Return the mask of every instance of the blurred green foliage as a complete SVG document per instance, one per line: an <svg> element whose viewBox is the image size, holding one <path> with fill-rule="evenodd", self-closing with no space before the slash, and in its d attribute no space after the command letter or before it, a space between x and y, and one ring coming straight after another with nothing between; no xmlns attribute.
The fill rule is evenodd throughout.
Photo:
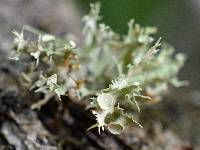
<svg viewBox="0 0 200 150"><path fill-rule="evenodd" d="M185 9L185 7L187 4L185 0L161 0L163 1L157 0L123 0L125 1L119 0L101 0L101 11L100 15L103 16L102 22L104 22L108 25L116 32L124 35L127 31L128 30L127 23L130 19L134 19L139 23L144 26L148 25L150 26L154 26L158 27L159 33L160 34L155 36L159 37L165 35L165 39L171 43L176 44L174 41L174 34L171 33L173 33L178 30L179 30L183 23L186 16ZM79 6L83 11L83 15L89 11L89 4L98 0L76 0L76 1Z"/></svg>
<svg viewBox="0 0 200 150"><path fill-rule="evenodd" d="M159 1L157 0L150 0L152 1L146 0L128 0L124 1L118 0L110 1L112 0L102 0L101 3L102 4L101 15L103 16L103 20L107 23L112 26L112 27L116 32L125 33L125 32L127 29L123 27L127 27L126 25L129 20L134 17L134 19L138 21L142 24L145 23L150 13L159 5ZM93 1L91 0L88 0L84 1L84 3L88 9L87 5Z"/></svg>

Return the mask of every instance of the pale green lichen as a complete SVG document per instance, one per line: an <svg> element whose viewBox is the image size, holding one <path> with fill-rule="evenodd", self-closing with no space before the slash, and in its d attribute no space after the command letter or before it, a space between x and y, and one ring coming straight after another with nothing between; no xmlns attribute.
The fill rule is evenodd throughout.
<svg viewBox="0 0 200 150"><path fill-rule="evenodd" d="M128 23L128 34L122 37L116 33L108 26L103 23L98 23L101 18L99 15L100 9L100 3L91 4L91 12L83 18L84 26L83 30L84 38L80 51L76 49L76 45L74 41L59 38L49 34L39 33L30 28L27 28L38 35L38 42L31 42L24 39L24 30L20 33L14 32L15 37L14 44L17 53L16 58L20 58L22 53L30 56L32 61L26 72L23 73L20 81L31 90L44 93L44 99L32 105L32 108L39 108L47 102L51 97L55 96L61 100L61 95L66 95L72 98L70 94L80 99L90 95L96 95L91 98L91 102L87 107L96 117L97 123L89 128L98 127L99 131L107 128L112 134L120 134L124 129L130 125L135 124L142 127L137 121L137 114L140 110L140 105L154 100L159 101L168 89L168 85L172 84L176 86L180 86L185 84L185 82L180 82L176 77L178 72L183 65L186 57L182 54L174 54L174 49L168 44L161 44L161 39L155 40L152 35L156 33L156 28L152 27L142 27L133 20Z"/></svg>
<svg viewBox="0 0 200 150"><path fill-rule="evenodd" d="M24 35L25 27L20 33L14 32L15 37L14 42L14 48L16 49L16 53L15 60L18 60L24 56L22 55L27 55L31 57L31 61L25 72L23 72L20 78L20 82L29 89L38 92L45 94L44 101L47 102L47 96L47 95L51 95L51 97L55 95L61 101L61 95L67 95L67 93L70 89L75 88L76 84L72 77L71 71L79 67L78 64L76 45L75 42L68 40L56 38L55 36L48 34L43 34L39 32L37 33L33 32L34 34L38 35L38 41L31 41L25 40ZM40 108L42 103L39 100L38 105L33 103L34 108ZM32 33L32 30L30 32Z"/></svg>
<svg viewBox="0 0 200 150"><path fill-rule="evenodd" d="M110 27L98 22L100 18L98 15L100 6L98 3L92 6L92 11L85 18L86 31L85 36L90 39L86 39L84 49L90 63L88 63L88 82L96 83L95 86L91 86L90 88L100 89L101 93L97 94L97 98L92 99L91 106L92 111L96 118L99 131L107 126L109 131L115 134L119 134L123 131L125 127L135 122L140 126L142 126L133 118L137 115L135 110L140 111L139 105L147 101L151 101L151 98L156 99L158 102L167 90L170 83L176 85L182 85L182 83L177 80L176 76L178 72L183 65L185 58L184 54L178 54L173 57L174 53L174 49L167 44L161 45L161 39L155 40L152 35L156 33L156 28L152 27L142 27L133 20L128 23L128 34L123 37L112 31ZM102 86L106 86L109 80L111 83L108 88L101 90ZM89 21L93 22L92 27L88 27Z"/></svg>

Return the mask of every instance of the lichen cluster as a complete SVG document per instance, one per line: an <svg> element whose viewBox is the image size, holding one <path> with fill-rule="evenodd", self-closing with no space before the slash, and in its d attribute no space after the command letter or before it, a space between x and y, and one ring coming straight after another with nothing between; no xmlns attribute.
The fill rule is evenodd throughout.
<svg viewBox="0 0 200 150"><path fill-rule="evenodd" d="M156 28L152 27L142 27L133 20L128 23L128 31L127 35L121 36L113 31L110 27L101 22L99 14L101 4L97 3L91 5L91 12L83 18L84 25L83 32L84 39L81 45L78 49L75 43L65 38L59 38L49 34L37 32L38 40L37 42L30 41L25 39L23 33L25 29L21 33L15 32L14 47L17 53L14 59L17 60L24 55L28 55L31 59L27 68L20 78L21 83L29 89L38 92L44 93L44 99L32 105L32 108L39 108L47 102L52 97L57 97L58 100L62 100L61 95L79 98L80 100L86 97L91 97L91 102L87 107L96 117L97 123L89 128L98 127L100 132L101 128L103 131L105 127L113 134L120 134L125 128L134 123L142 127L137 121L137 114L140 110L140 105L150 102L159 101L167 91L169 84L176 86L181 86L186 82L180 82L176 77L178 72L184 63L185 57L183 54L174 54L174 49L170 45L165 43L161 45L161 39L155 40L152 35L156 33Z"/></svg>

